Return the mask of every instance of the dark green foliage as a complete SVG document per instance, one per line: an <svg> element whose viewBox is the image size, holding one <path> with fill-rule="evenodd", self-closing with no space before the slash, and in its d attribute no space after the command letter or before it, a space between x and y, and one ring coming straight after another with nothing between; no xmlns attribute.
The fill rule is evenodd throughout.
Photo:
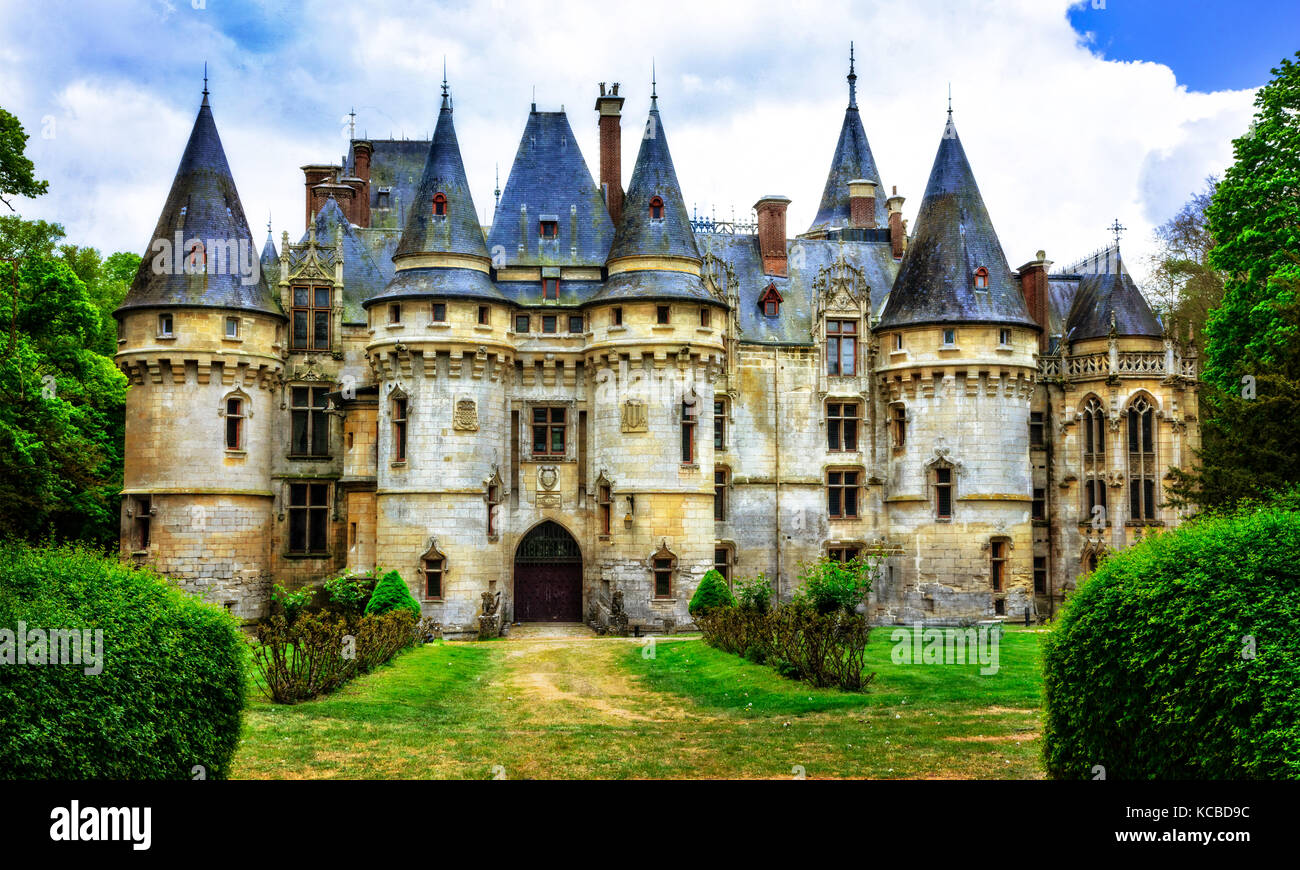
<svg viewBox="0 0 1300 870"><path fill-rule="evenodd" d="M418 620L421 615L421 607L411 593L408 586L397 571L390 571L379 579L365 608L365 614L382 614L399 607L411 611Z"/></svg>
<svg viewBox="0 0 1300 870"><path fill-rule="evenodd" d="M689 613L694 617L717 607L735 607L736 601L721 574L715 570L711 569L705 574L691 599L688 608Z"/></svg>
<svg viewBox="0 0 1300 870"><path fill-rule="evenodd" d="M34 197L44 194L48 188L48 182L36 179L34 163L24 154L28 137L21 124L13 114L0 107L0 201L13 210L9 198L13 196Z"/></svg>
<svg viewBox="0 0 1300 870"><path fill-rule="evenodd" d="M273 588L270 597L273 611L277 612L283 615L288 623L293 623L302 612L309 607L316 593L310 586L291 591L276 583Z"/></svg>
<svg viewBox="0 0 1300 870"><path fill-rule="evenodd" d="M348 573L327 580L323 585L324 591L329 603L330 609L345 615L361 615L373 593L376 582L373 577L359 576Z"/></svg>
<svg viewBox="0 0 1300 870"><path fill-rule="evenodd" d="M852 614L869 594L875 566L860 556L845 563L824 556L816 562L804 565L800 578L800 586L797 596L811 605L814 610L823 615L840 611Z"/></svg>
<svg viewBox="0 0 1300 870"><path fill-rule="evenodd" d="M773 593L772 587L764 574L760 573L755 578L744 578L736 581L736 595L738 606L745 610L761 613L768 613L771 608Z"/></svg>
<svg viewBox="0 0 1300 870"><path fill-rule="evenodd" d="M0 628L15 630L20 619L28 628L103 630L103 671L96 676L75 665L0 664L0 779L192 779L195 765L203 766L207 778L226 778L238 740L246 692L247 647L235 620L219 608L201 602L149 570L137 570L79 547L37 548L11 542L0 546Z"/></svg>
<svg viewBox="0 0 1300 870"><path fill-rule="evenodd" d="M1300 493L1291 493L1285 504L1255 505L1236 514L1203 517L1172 532L1156 535L1107 559L1068 602L1046 645L1044 670L1047 708L1044 741L1047 770L1057 778L1092 778L1094 765L1104 766L1107 779L1300 779L1300 559Z"/></svg>

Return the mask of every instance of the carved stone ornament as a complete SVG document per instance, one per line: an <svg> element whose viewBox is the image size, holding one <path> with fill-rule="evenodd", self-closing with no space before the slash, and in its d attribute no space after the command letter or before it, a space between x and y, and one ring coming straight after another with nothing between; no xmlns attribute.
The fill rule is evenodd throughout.
<svg viewBox="0 0 1300 870"><path fill-rule="evenodd" d="M453 429L463 431L477 431L479 427L476 404L473 399L458 399L455 404L453 416Z"/></svg>
<svg viewBox="0 0 1300 870"><path fill-rule="evenodd" d="M628 399L623 405L621 411L621 431L627 433L648 432L648 422L647 407L644 401Z"/></svg>

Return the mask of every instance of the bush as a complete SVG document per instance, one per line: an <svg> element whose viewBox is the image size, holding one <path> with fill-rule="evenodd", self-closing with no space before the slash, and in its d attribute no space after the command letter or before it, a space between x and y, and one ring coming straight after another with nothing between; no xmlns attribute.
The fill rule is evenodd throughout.
<svg viewBox="0 0 1300 870"><path fill-rule="evenodd" d="M331 609L343 615L361 615L372 595L375 585L374 577L360 576L346 573L325 581L323 588Z"/></svg>
<svg viewBox="0 0 1300 870"><path fill-rule="evenodd" d="M807 602L819 613L825 615L837 612L853 613L869 594L875 566L860 556L844 563L824 556L816 562L805 564L799 578L800 584L797 597Z"/></svg>
<svg viewBox="0 0 1300 870"><path fill-rule="evenodd" d="M704 576L691 599L687 611L694 617L718 607L735 607L736 601L721 574L714 569L710 569Z"/></svg>
<svg viewBox="0 0 1300 870"><path fill-rule="evenodd" d="M273 586L270 598L273 611L282 613L289 624L294 622L300 614L309 608L315 595L315 589L310 587L301 588L290 592L278 583Z"/></svg>
<svg viewBox="0 0 1300 870"><path fill-rule="evenodd" d="M0 706L4 726L0 731L0 779L191 779L198 764L210 779L226 778L238 740L247 687L247 648L236 619L184 592L151 570L134 568L85 548L0 545L0 628L7 629L0 643ZM95 676L73 664L17 665L15 632L21 620L30 636L34 629L102 631L102 645L91 644L102 653L102 671Z"/></svg>
<svg viewBox="0 0 1300 870"><path fill-rule="evenodd" d="M1057 778L1092 778L1094 766L1103 766L1109 779L1249 779L1300 778L1300 563L1300 512L1275 505L1191 522L1172 532L1155 535L1106 559L1068 602L1047 642L1045 657L1046 716L1044 750L1048 773Z"/></svg>
<svg viewBox="0 0 1300 870"><path fill-rule="evenodd" d="M409 588L398 572L394 570L387 573L376 583L374 590L365 608L365 614L370 615L382 614L398 608L411 611L417 620L421 617L421 607L411 593Z"/></svg>
<svg viewBox="0 0 1300 870"><path fill-rule="evenodd" d="M736 582L736 598L741 609L760 613L770 612L773 593L772 587L764 574L760 573L756 577L741 579Z"/></svg>

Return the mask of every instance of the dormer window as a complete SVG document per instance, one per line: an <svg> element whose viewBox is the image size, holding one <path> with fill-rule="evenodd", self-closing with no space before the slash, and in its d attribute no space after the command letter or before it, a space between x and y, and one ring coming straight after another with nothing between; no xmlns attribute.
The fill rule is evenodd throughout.
<svg viewBox="0 0 1300 870"><path fill-rule="evenodd" d="M447 198L441 191L434 195L432 208L434 217L445 217L447 213Z"/></svg>
<svg viewBox="0 0 1300 870"><path fill-rule="evenodd" d="M649 215L651 220L662 220L664 215L664 204L661 197L656 196L651 199L649 206Z"/></svg>
<svg viewBox="0 0 1300 870"><path fill-rule="evenodd" d="M539 234L542 239L558 239L558 220L541 220L539 223Z"/></svg>
<svg viewBox="0 0 1300 870"><path fill-rule="evenodd" d="M764 316L774 318L779 316L780 306L783 300L776 288L774 284L769 284L759 299L760 306L763 312Z"/></svg>
<svg viewBox="0 0 1300 870"><path fill-rule="evenodd" d="M981 266L974 272L974 285L976 290L988 290L989 273L987 268Z"/></svg>
<svg viewBox="0 0 1300 870"><path fill-rule="evenodd" d="M559 296L559 292L558 288L559 282L559 278L542 278L543 292L543 298L549 300L558 300Z"/></svg>

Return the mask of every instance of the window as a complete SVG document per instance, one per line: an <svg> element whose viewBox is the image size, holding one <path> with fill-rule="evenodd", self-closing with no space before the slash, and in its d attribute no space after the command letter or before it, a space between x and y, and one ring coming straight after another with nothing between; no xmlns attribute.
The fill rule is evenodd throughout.
<svg viewBox="0 0 1300 870"><path fill-rule="evenodd" d="M401 324L402 308L400 304L390 304L388 307L388 322L391 324Z"/></svg>
<svg viewBox="0 0 1300 870"><path fill-rule="evenodd" d="M951 519L953 515L953 492L952 471L951 467L937 467L934 472L934 480L936 515L938 519Z"/></svg>
<svg viewBox="0 0 1300 870"><path fill-rule="evenodd" d="M611 534L612 518L612 486L603 483L598 489L598 500L601 534L607 536Z"/></svg>
<svg viewBox="0 0 1300 870"><path fill-rule="evenodd" d="M714 563L713 567L722 577L725 582L730 586L732 581L731 577L732 555L732 549L729 546L725 547L716 547L714 554Z"/></svg>
<svg viewBox="0 0 1300 870"><path fill-rule="evenodd" d="M402 396L393 399L392 408L392 421L393 433L392 452L393 456L392 461L404 463L407 458L408 432L408 400Z"/></svg>
<svg viewBox="0 0 1300 870"><path fill-rule="evenodd" d="M294 287L293 292L293 331L291 350L328 350L330 346L331 289L327 287Z"/></svg>
<svg viewBox="0 0 1300 870"><path fill-rule="evenodd" d="M527 334L530 330L530 317L526 314L518 314L515 318L515 332L521 334Z"/></svg>
<svg viewBox="0 0 1300 870"><path fill-rule="evenodd" d="M654 598L671 598L673 575L676 562L675 556L666 550L662 550L652 558L654 585Z"/></svg>
<svg viewBox="0 0 1300 870"><path fill-rule="evenodd" d="M726 400L715 400L713 404L714 432L714 444L715 450L721 450L725 449L726 422Z"/></svg>
<svg viewBox="0 0 1300 870"><path fill-rule="evenodd" d="M425 582L425 599L430 600L438 600L443 598L443 581L445 570L445 558L440 557L422 559Z"/></svg>
<svg viewBox="0 0 1300 870"><path fill-rule="evenodd" d="M662 325L666 325L670 323L670 306L665 305L657 306L656 312L657 324Z"/></svg>
<svg viewBox="0 0 1300 870"><path fill-rule="evenodd" d="M828 375L853 376L856 370L857 320L827 320L827 351Z"/></svg>
<svg viewBox="0 0 1300 870"><path fill-rule="evenodd" d="M858 502L859 472L852 470L836 470L828 472L828 514L831 519L849 519L858 517Z"/></svg>
<svg viewBox="0 0 1300 870"><path fill-rule="evenodd" d="M446 303L433 303L431 318L433 322L446 322Z"/></svg>
<svg viewBox="0 0 1300 870"><path fill-rule="evenodd" d="M290 454L294 456L327 456L329 452L329 425L326 413L328 388L322 387L295 387L290 388L291 422L291 440Z"/></svg>
<svg viewBox="0 0 1300 870"><path fill-rule="evenodd" d="M495 478L487 485L486 496L486 532L489 538L497 536L496 517L496 509L500 502L500 485L499 478Z"/></svg>
<svg viewBox="0 0 1300 870"><path fill-rule="evenodd" d="M828 450L832 452L849 452L857 450L858 430L860 407L857 402L835 402L827 404L827 422Z"/></svg>
<svg viewBox="0 0 1300 870"><path fill-rule="evenodd" d="M554 315L544 315L542 318L542 332L544 333L553 334L557 332L557 317Z"/></svg>
<svg viewBox="0 0 1300 870"><path fill-rule="evenodd" d="M611 310L611 326L622 326L623 322L623 311L621 307L616 307Z"/></svg>
<svg viewBox="0 0 1300 870"><path fill-rule="evenodd" d="M134 535L135 550L148 550L151 540L151 527L152 507L151 498L146 496L135 498Z"/></svg>
<svg viewBox="0 0 1300 870"><path fill-rule="evenodd" d="M656 196L651 199L649 206L649 215L652 220L662 220L664 216L664 204L661 197Z"/></svg>
<svg viewBox="0 0 1300 870"><path fill-rule="evenodd" d="M689 402L683 401L681 408L681 464L691 464L695 462L695 444L696 414L696 401Z"/></svg>
<svg viewBox="0 0 1300 870"><path fill-rule="evenodd" d="M710 310L707 308L700 308L700 327L706 328L710 326Z"/></svg>
<svg viewBox="0 0 1300 870"><path fill-rule="evenodd" d="M714 503L714 515L715 521L727 521L727 492L729 476L728 470L723 467L715 468Z"/></svg>
<svg viewBox="0 0 1300 870"><path fill-rule="evenodd" d="M324 554L328 553L329 509L328 496L329 486L325 483L292 483L288 486L290 491L289 508L289 553L298 555L315 554Z"/></svg>
<svg viewBox="0 0 1300 870"><path fill-rule="evenodd" d="M1033 560L1034 570L1033 580L1035 594L1046 594L1047 590L1047 557L1035 556Z"/></svg>
<svg viewBox="0 0 1300 870"><path fill-rule="evenodd" d="M775 317L779 316L780 306L783 300L776 288L774 283L768 285L764 292L759 299L760 306L765 317Z"/></svg>
<svg viewBox="0 0 1300 870"><path fill-rule="evenodd" d="M1099 506L1105 511L1107 503L1105 475L1106 431L1106 412L1098 398L1093 396L1085 403L1082 420L1083 424L1082 441L1082 470L1085 516L1085 522L1094 518L1094 509ZM1103 512L1102 521L1106 520Z"/></svg>
<svg viewBox="0 0 1300 870"><path fill-rule="evenodd" d="M225 320L225 337L229 339L235 339L239 337L239 328L240 322L238 317L227 317Z"/></svg>
<svg viewBox="0 0 1300 870"><path fill-rule="evenodd" d="M447 197L441 192L434 194L432 205L432 212L435 217L445 217L447 213Z"/></svg>
<svg viewBox="0 0 1300 870"><path fill-rule="evenodd" d="M226 423L226 450L236 451L244 449L244 431L243 426L245 418L244 399L231 397L227 399L225 411Z"/></svg>
<svg viewBox="0 0 1300 870"><path fill-rule="evenodd" d="M1130 519L1136 521L1151 521L1156 519L1155 444L1154 408L1145 397L1139 396L1129 406L1127 414L1128 466Z"/></svg>
<svg viewBox="0 0 1300 870"><path fill-rule="evenodd" d="M903 333L894 333L894 348L897 352L903 350Z"/></svg>
<svg viewBox="0 0 1300 870"><path fill-rule="evenodd" d="M533 457L563 457L566 452L566 407L534 407L532 411L533 433Z"/></svg>
<svg viewBox="0 0 1300 870"><path fill-rule="evenodd" d="M977 290L988 290L988 285L989 273L986 267L982 267L977 268L974 274L974 285Z"/></svg>
<svg viewBox="0 0 1300 870"><path fill-rule="evenodd" d="M904 448L906 441L906 432L907 426L905 405L895 403L891 408L890 423L894 448Z"/></svg>
<svg viewBox="0 0 1300 870"><path fill-rule="evenodd" d="M554 220L541 220L539 223L539 236L544 239L558 239L558 221Z"/></svg>
<svg viewBox="0 0 1300 870"><path fill-rule="evenodd" d="M1046 490L1042 488L1034 488L1031 514L1031 518L1035 520L1044 520L1046 517L1046 498L1045 496Z"/></svg>
<svg viewBox="0 0 1300 870"><path fill-rule="evenodd" d="M387 209L391 207L391 190L386 188L381 188L377 191L376 208L378 210Z"/></svg>
<svg viewBox="0 0 1300 870"><path fill-rule="evenodd" d="M829 559L842 563L847 563L859 557L861 553L861 548L856 546L845 546L843 547L834 547L828 548L827 554Z"/></svg>
<svg viewBox="0 0 1300 870"><path fill-rule="evenodd" d="M956 336L955 329L949 328L945 328L943 331L943 345L947 347L955 346L956 342Z"/></svg>
<svg viewBox="0 0 1300 870"><path fill-rule="evenodd" d="M571 334L582 334L585 330L585 325L583 316L579 315L571 315L568 319L568 332Z"/></svg>
<svg viewBox="0 0 1300 870"><path fill-rule="evenodd" d="M991 541L991 569L990 578L992 589L996 591L1002 591L1004 585L1006 565L1006 541Z"/></svg>
<svg viewBox="0 0 1300 870"><path fill-rule="evenodd" d="M559 300L559 278L546 278L542 278L543 298L549 300Z"/></svg>
<svg viewBox="0 0 1300 870"><path fill-rule="evenodd" d="M999 344L1003 347L1011 345L1012 335L1010 328L1000 328L999 333Z"/></svg>
<svg viewBox="0 0 1300 870"><path fill-rule="evenodd" d="M173 315L170 313L163 313L158 316L158 335L161 337L171 337L173 334Z"/></svg>
<svg viewBox="0 0 1300 870"><path fill-rule="evenodd" d="M1045 443L1045 417L1044 412L1031 412L1030 417L1030 423L1029 438L1031 447L1042 447Z"/></svg>
<svg viewBox="0 0 1300 870"><path fill-rule="evenodd" d="M490 322L490 311L489 307L484 305L478 307L477 321L479 325L488 325Z"/></svg>

